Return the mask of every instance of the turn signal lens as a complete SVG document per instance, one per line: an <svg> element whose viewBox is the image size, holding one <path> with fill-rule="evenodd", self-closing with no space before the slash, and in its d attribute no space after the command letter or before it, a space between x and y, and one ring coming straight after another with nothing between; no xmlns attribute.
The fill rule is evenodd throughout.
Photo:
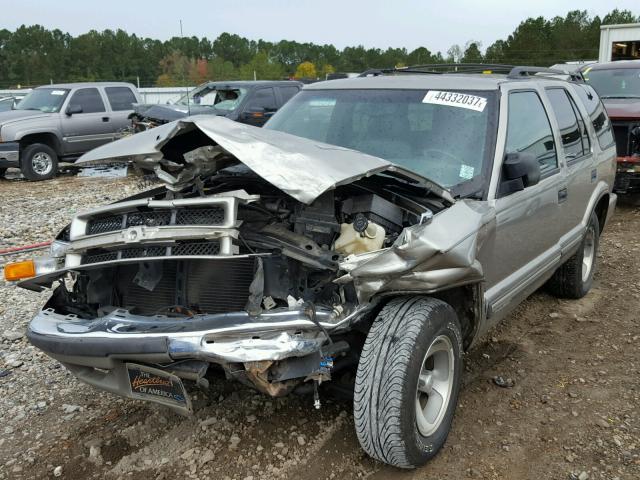
<svg viewBox="0 0 640 480"><path fill-rule="evenodd" d="M35 262L32 260L28 260L28 261L9 263L4 266L4 277L6 281L15 281L27 278L33 277L36 275L36 271Z"/></svg>

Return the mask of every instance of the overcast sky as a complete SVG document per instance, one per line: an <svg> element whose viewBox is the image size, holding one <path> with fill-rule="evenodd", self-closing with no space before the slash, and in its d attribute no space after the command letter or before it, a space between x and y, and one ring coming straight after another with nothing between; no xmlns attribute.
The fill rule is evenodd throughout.
<svg viewBox="0 0 640 480"><path fill-rule="evenodd" d="M75 35L94 29L100 30L121 28L130 33L164 40L179 35L179 18L183 21L184 35L214 38L225 31L256 39L275 41L286 39L302 42L330 43L340 48L362 44L367 47L405 47L410 50L423 45L433 51L446 51L453 43L463 45L469 40L480 40L484 49L497 39L506 38L523 19L534 16L563 16L570 10L585 9L593 16L602 16L615 8L628 9L640 16L640 0L538 0L534 1L462 0L433 1L421 0L239 0L220 1L216 0L154 0L150 1L120 0L95 1L79 0L0 0L0 27L12 30L21 25L40 24L52 29L57 28Z"/></svg>

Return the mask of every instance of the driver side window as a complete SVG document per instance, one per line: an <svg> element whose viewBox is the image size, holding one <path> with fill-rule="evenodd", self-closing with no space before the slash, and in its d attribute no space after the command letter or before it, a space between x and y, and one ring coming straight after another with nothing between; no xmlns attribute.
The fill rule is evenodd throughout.
<svg viewBox="0 0 640 480"><path fill-rule="evenodd" d="M82 108L82 113L88 113L105 112L105 106L103 101L97 88L84 88L76 91L72 96L68 105L79 106Z"/></svg>
<svg viewBox="0 0 640 480"><path fill-rule="evenodd" d="M556 149L552 130L544 107L537 93L533 91L510 92L509 99L507 133L505 153L512 153L525 152L532 153L537 159L540 165L541 174L542 178L558 172L558 163Z"/></svg>

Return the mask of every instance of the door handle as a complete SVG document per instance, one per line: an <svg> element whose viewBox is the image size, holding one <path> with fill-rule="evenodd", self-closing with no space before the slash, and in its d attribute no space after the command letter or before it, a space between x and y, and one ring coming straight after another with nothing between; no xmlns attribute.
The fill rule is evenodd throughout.
<svg viewBox="0 0 640 480"><path fill-rule="evenodd" d="M558 203L561 203L567 200L568 195L568 191L566 187L561 189L558 192Z"/></svg>
<svg viewBox="0 0 640 480"><path fill-rule="evenodd" d="M105 122L107 122L111 119L108 117L102 117L102 121Z"/></svg>

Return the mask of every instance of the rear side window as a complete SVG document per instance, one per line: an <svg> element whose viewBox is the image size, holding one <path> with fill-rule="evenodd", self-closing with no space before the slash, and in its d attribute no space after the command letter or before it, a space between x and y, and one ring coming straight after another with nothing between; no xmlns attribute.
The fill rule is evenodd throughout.
<svg viewBox="0 0 640 480"><path fill-rule="evenodd" d="M506 153L527 152L534 154L539 161L542 176L553 173L558 167L556 150L551 127L544 107L537 93L529 91L513 92L509 95L508 120L506 148Z"/></svg>
<svg viewBox="0 0 640 480"><path fill-rule="evenodd" d="M558 123L561 135L563 150L568 161L584 156L589 150L589 146L583 144L583 138L582 134L583 130L580 125L579 118L565 89L559 88L546 90L549 98L552 108Z"/></svg>
<svg viewBox="0 0 640 480"><path fill-rule="evenodd" d="M590 85L576 85L575 90L585 106L596 133L600 147L604 150L614 144L614 138L611 123L601 102L597 94Z"/></svg>
<svg viewBox="0 0 640 480"><path fill-rule="evenodd" d="M280 90L283 104L287 102L289 100L295 95L299 92L299 88L295 86L283 86L285 87L280 87Z"/></svg>
<svg viewBox="0 0 640 480"><path fill-rule="evenodd" d="M248 111L255 109L263 109L268 112L277 110L276 100L273 88L264 88L256 91L253 96L249 101L246 107Z"/></svg>
<svg viewBox="0 0 640 480"><path fill-rule="evenodd" d="M137 102L137 99L129 87L106 87L105 90L107 97L113 111L119 111L132 110L133 108L132 104Z"/></svg>
<svg viewBox="0 0 640 480"><path fill-rule="evenodd" d="M96 88L82 88L73 93L69 103L71 105L79 105L82 109L82 113L88 113L105 112L105 107L102 98Z"/></svg>

